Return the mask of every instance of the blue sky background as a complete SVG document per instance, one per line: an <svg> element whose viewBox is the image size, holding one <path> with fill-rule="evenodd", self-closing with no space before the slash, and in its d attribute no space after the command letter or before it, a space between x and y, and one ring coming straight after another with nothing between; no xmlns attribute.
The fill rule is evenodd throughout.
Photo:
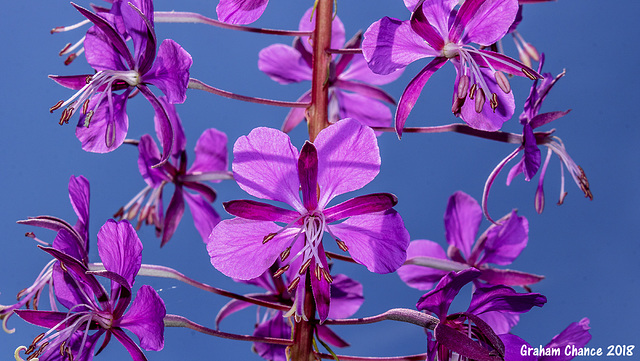
<svg viewBox="0 0 640 361"><path fill-rule="evenodd" d="M526 183L521 177L505 187L506 173L499 177L491 193L490 212L497 218L515 208L530 222L529 245L510 268L547 276L532 288L548 297L548 304L523 316L513 332L535 346L544 345L570 323L589 316L593 338L588 346L640 345L639 239L640 129L636 107L639 103L637 24L640 3L630 0L615 2L561 0L553 3L526 5L520 32L548 57L544 70L556 74L566 68L567 74L548 96L542 111L573 109L569 115L542 129L556 129L574 160L586 170L595 199L587 201L566 173L568 196L562 206L555 205L560 186L559 159L553 157L546 176L547 207L542 215L536 214L533 203L537 179ZM137 169L137 149L126 145L107 155L84 153L74 135L75 116L66 126L58 126L59 112L49 115L48 108L73 93L46 78L50 74L83 74L91 71L83 57L67 67L56 54L68 42L76 42L87 28L50 36L49 29L83 20L66 1L11 1L4 4L0 17L2 91L0 99L0 144L2 176L0 182L0 304L12 304L16 293L30 284L50 257L23 234L32 230L43 240L53 241L53 232L17 225L15 221L29 216L52 215L75 222L75 216L68 200L67 186L70 175L84 175L91 183L91 258L98 260L95 236L100 226L145 185ZM446 246L442 219L448 197L459 189L480 199L487 175L515 147L457 134L407 135L400 142L393 133L379 137L383 163L379 177L353 196L374 192L392 192L399 197L398 209L413 239L430 239ZM258 51L275 42L290 44L291 38L242 33L195 24L157 24L157 39L173 38L194 56L191 76L220 88L246 95L293 101L310 87L310 83L281 86L256 69ZM190 156L198 136L210 126L225 131L232 143L258 125L279 128L288 109L244 103L190 90L186 104L177 107L187 133ZM210 265L206 250L187 213L173 239L161 250L151 227L138 232L145 246L142 262L173 267L200 281L243 294L257 290L226 279ZM426 352L425 332L415 326L389 321L373 325L333 327L352 347L339 353L363 356L392 356ZM195 357L210 360L260 360L245 342L223 340L180 329L166 329L164 351L147 353L149 360L178 360ZM395 307L413 308L423 292L406 287L396 275L369 274L363 266L336 262L334 273L345 273L363 284L366 300L356 317L375 315ZM182 315L210 327L218 310L227 300L176 282L138 277L137 285L150 284L163 296L169 313ZM460 121L449 112L455 69L448 64L428 82L406 126L440 125ZM371 1L339 0L338 11L349 37L385 15L406 20L409 15L401 0ZM255 26L296 29L301 15L313 2L273 0ZM17 333L0 335L0 358L9 360L15 347L28 344L43 330L14 317L8 323ZM153 131L151 106L141 96L128 102L131 139ZM155 1L156 10L195 11L214 18L217 1L163 1ZM256 308L235 314L223 322L222 331L252 334ZM221 202L248 196L229 180L215 186L219 196L214 206L226 218ZM384 88L398 99L407 82L427 63L424 59L409 66L401 78ZM531 83L525 78L511 79L519 115ZM125 349L114 340L98 359L107 360L129 357ZM300 146L307 137L304 126L291 133L295 145ZM470 290L465 289L453 307L467 308ZM517 132L522 131L515 116L502 129ZM517 56L511 39L505 38L506 53Z"/></svg>

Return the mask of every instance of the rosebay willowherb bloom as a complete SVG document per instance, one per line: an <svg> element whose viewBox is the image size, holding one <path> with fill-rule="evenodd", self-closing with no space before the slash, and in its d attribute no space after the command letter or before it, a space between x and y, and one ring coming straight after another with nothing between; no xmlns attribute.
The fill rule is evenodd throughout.
<svg viewBox="0 0 640 361"><path fill-rule="evenodd" d="M563 111L554 111L540 114L540 109L544 100L557 81L565 75L564 71L555 77L549 73L545 73L541 81L536 80L532 86L530 93L525 103L523 112L519 118L523 126L522 143L517 149L502 160L492 172L486 182L483 197L483 211L488 219L487 201L488 195L495 179L505 165L522 151L522 159L510 169L507 178L507 186L518 175L522 173L527 181L531 180L540 169L541 159L540 145L545 145L548 149L546 158L541 170L534 203L537 212L542 213L545 203L543 186L546 170L552 154L557 154L561 161L561 188L558 204L562 204L566 195L564 183L564 164L574 181L583 192L587 198L593 199L588 180L583 169L575 163L568 153L561 139L552 135L553 131L534 133L534 129L543 126L568 114L571 110ZM544 62L544 54L542 54L539 65L540 72Z"/></svg>
<svg viewBox="0 0 640 361"><path fill-rule="evenodd" d="M328 317L334 319L347 318L353 315L360 307L364 301L362 284L342 274L338 274L333 277L330 292L332 296L331 306ZM293 294L287 290L285 278L296 277L296 271L291 268L281 276L275 277L269 269L259 277L251 280L241 281L267 290L267 293L254 293L245 295L253 298L278 303L289 306L293 306ZM253 335L258 336L291 339L292 325L281 310L266 310L263 316L259 315ZM263 358L273 361L286 361L286 346L264 343L254 343L254 349ZM314 327L318 338L324 342L336 347L346 347L350 345L325 325L319 324ZM223 319L236 312L253 305L243 300L232 300L221 309L216 318L216 328ZM272 268L278 269L277 262Z"/></svg>
<svg viewBox="0 0 640 361"><path fill-rule="evenodd" d="M243 190L256 197L289 204L293 210L251 200L238 200L225 203L225 209L237 218L221 221L211 233L207 247L213 266L229 277L246 280L258 277L279 258L285 264L275 274L281 274L292 268L294 276L289 280L288 291L295 294L291 312L305 319L304 298L307 280L310 280L320 321L324 321L329 313L331 277L322 240L325 232L334 238L341 250L348 251L355 261L366 266L371 272L382 273L393 272L405 261L409 235L399 214L392 208L397 202L397 197L388 193L363 195L328 208L328 204L335 196L359 189L375 178L380 168L380 155L374 131L352 119L344 119L321 131L314 142L306 142L299 153L285 133L270 128L256 128L249 135L239 138L234 147L234 160L232 166L235 179Z"/></svg>
<svg viewBox="0 0 640 361"><path fill-rule="evenodd" d="M589 318L584 318L577 322L573 322L559 334L554 337L546 346L533 347L518 336L511 334L505 334L499 335L505 346L505 361L567 361L579 356L594 356L592 355L583 355L582 350L591 339L589 323Z"/></svg>
<svg viewBox="0 0 640 361"><path fill-rule="evenodd" d="M473 267L481 271L478 279L493 285L524 286L539 282L544 277L518 271L493 268L489 264L504 265L511 264L519 255L526 246L528 241L529 226L526 217L518 216L515 210L501 219L498 225L493 224L476 239L483 216L481 208L477 201L467 194L459 191L453 194L449 199L444 218L446 240L449 245L447 252L437 243L429 240L416 240L411 242L407 250L407 264L398 269L398 274L402 280L410 286L419 289L431 289L448 271L413 265L411 260L420 257L427 257L445 260L449 259L462 267Z"/></svg>
<svg viewBox="0 0 640 361"><path fill-rule="evenodd" d="M260 18L267 6L269 0L220 0L219 4L217 5L216 10L219 20L233 24L248 24L253 22Z"/></svg>
<svg viewBox="0 0 640 361"><path fill-rule="evenodd" d="M74 226L64 220L51 216L39 216L20 221L18 223L52 230L58 232L51 246L56 249L73 256L85 265L88 264L89 243L88 238L89 216L89 199L90 189L88 180L82 176L76 177L71 175L68 188L70 202L78 218ZM54 300L52 272L57 264L55 259L47 263L31 286L20 291L17 296L18 302L8 306L0 305L0 317L4 331L10 334L14 331L8 329L6 325L8 318L12 315L13 311L24 306L38 310L44 287L49 285L49 299ZM37 238L33 232L28 232L27 236L31 237L43 244L49 244ZM55 303L51 306L55 309Z"/></svg>
<svg viewBox="0 0 640 361"><path fill-rule="evenodd" d="M428 361L440 360L450 360L453 353L457 354L459 360L476 360L495 361L504 360L505 346L493 330L500 325L491 324L482 318L486 313L499 312L517 314L527 312L534 306L540 307L546 303L546 297L536 293L519 294L509 287L498 285L487 287L478 287L473 294L467 311L452 314L448 314L449 308L454 299L463 287L478 277L481 272L472 268L456 272L451 272L444 276L433 290L422 296L417 303L417 308L434 314L440 321L428 336Z"/></svg>
<svg viewBox="0 0 640 361"><path fill-rule="evenodd" d="M467 0L455 11L458 0L427 0L423 2L406 2L410 9L416 5L409 22L386 17L372 24L366 32L362 47L365 58L373 71L380 74L388 74L403 68L414 61L426 57L434 58L408 85L400 99L396 113L396 131L401 137L405 121L429 78L449 60L454 64L457 74L454 86L452 112L476 129L491 131L499 130L503 123L513 115L515 107L510 85L504 73L523 76L533 79L540 77L534 70L521 63L502 54L472 47L469 43L476 43L482 46L491 45L504 36L515 18L518 8L518 0Z"/></svg>
<svg viewBox="0 0 640 361"><path fill-rule="evenodd" d="M41 248L61 262L54 270L53 277L56 300L70 311L65 312L57 311L19 310L14 311L26 321L50 330L36 337L29 347L21 346L15 353L24 350L30 359L36 358L44 360L63 359L90 361L93 357L93 352L101 336L106 336L97 352L104 349L113 336L125 347L135 361L147 360L140 348L157 351L162 349L164 344L164 326L163 319L166 313L164 303L152 286L143 285L138 291L132 303L132 286L141 265L142 251L142 244L135 231L128 221L116 222L109 219L98 232L98 252L106 270L100 271L91 271L79 260L73 256L54 248ZM111 282L111 291L110 296L94 275L106 276ZM125 329L136 335L140 341L140 347L124 331Z"/></svg>
<svg viewBox="0 0 640 361"><path fill-rule="evenodd" d="M329 95L329 122L334 123L340 119L353 118L368 126L389 126L391 122L391 111L382 101L395 106L395 100L385 92L374 85L381 85L386 84L398 78L402 72L397 72L387 75L377 75L370 70L361 54L344 54L332 58L327 84ZM309 41L309 37L295 38L292 46L281 44L274 44L262 50L259 55L258 67L272 79L281 84L286 84L312 80L312 51ZM362 36L360 32L345 44L345 29L340 19L337 15L332 21L332 28L331 47L335 49L359 49L362 41ZM293 108L286 117L282 127L283 132L289 132L305 118L305 108ZM312 31L315 26L315 18L310 20L313 9L309 9L300 20L299 31ZM307 91L296 101L301 102L311 102L311 91Z"/></svg>
<svg viewBox="0 0 640 361"><path fill-rule="evenodd" d="M60 101L51 108L52 113L55 109L64 108L59 124L65 124L80 109L80 118L75 134L82 143L82 148L87 151L103 153L112 151L122 144L126 136L128 128L128 117L126 113L126 101L135 93L140 92L151 104L160 123L159 131L163 142L163 153L159 164L165 162L171 151L171 146L174 133L164 107L148 86L153 84L162 91L170 103L182 103L186 98L186 90L189 79L189 69L192 63L191 56L175 42L169 39L163 41L156 52L156 39L153 23L153 4L151 0L136 0L129 2L115 3L114 6L120 6L119 14L104 13L95 14L74 4L77 10L93 23L84 40L85 52L88 63L96 70L96 74L71 76L50 76L54 81L66 87L78 90L72 97L65 101ZM126 44L127 36L133 40L134 54L132 55Z"/></svg>
<svg viewBox="0 0 640 361"><path fill-rule="evenodd" d="M224 133L212 128L205 130L198 140L195 147L195 159L191 167L187 168L186 139L180 119L175 109L164 97L159 97L160 101L168 112L175 135L171 158L159 167L154 166L160 161L161 156L157 146L151 136L143 134L138 145L139 154L138 166L147 186L116 213L113 217L131 220L138 217L138 228L143 223L155 225L157 234L161 239L161 246L165 245L173 235L183 216L185 209L185 201L189 205L195 226L205 243L214 226L220 221L220 217L211 204L216 198L216 192L203 181L218 182L222 179L230 179L231 175L228 170L227 138ZM162 199L163 191L167 184L174 184L174 191L165 214ZM185 191L190 188L195 194ZM158 118L156 118L156 128L158 128ZM144 202L148 194L148 200Z"/></svg>

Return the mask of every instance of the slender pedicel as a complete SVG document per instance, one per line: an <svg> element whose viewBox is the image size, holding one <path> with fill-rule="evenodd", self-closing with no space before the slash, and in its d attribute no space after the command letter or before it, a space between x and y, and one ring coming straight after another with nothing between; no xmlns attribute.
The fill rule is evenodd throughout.
<svg viewBox="0 0 640 361"><path fill-rule="evenodd" d="M206 91L210 93L233 99L245 101L254 103L278 106L285 107L297 107L304 108L308 107L311 103L303 102L296 102L280 101L262 98L252 97L248 96L240 95L226 91L213 87L198 80L193 78L189 78L188 89L194 89Z"/></svg>

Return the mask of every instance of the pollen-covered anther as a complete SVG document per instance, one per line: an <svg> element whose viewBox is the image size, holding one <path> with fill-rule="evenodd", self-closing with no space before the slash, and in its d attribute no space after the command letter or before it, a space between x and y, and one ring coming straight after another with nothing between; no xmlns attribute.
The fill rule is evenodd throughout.
<svg viewBox="0 0 640 361"><path fill-rule="evenodd" d="M475 110L477 113L481 113L483 108L486 101L486 98L483 89L479 89L479 90L475 99Z"/></svg>
<svg viewBox="0 0 640 361"><path fill-rule="evenodd" d="M508 80L504 74L500 71L496 71L494 74L495 79L498 85L502 91L506 94L510 93L511 89L510 84Z"/></svg>
<svg viewBox="0 0 640 361"><path fill-rule="evenodd" d="M534 80L538 78L526 68L522 68L521 70L529 79Z"/></svg>
<svg viewBox="0 0 640 361"><path fill-rule="evenodd" d="M84 126L87 127L89 127L91 120L94 114L94 111L92 110L90 110L85 116Z"/></svg>
<svg viewBox="0 0 640 361"><path fill-rule="evenodd" d="M69 65L77 58L78 54L76 53L71 53L64 61L64 65Z"/></svg>
<svg viewBox="0 0 640 361"><path fill-rule="evenodd" d="M314 271L315 276L319 282L322 278L323 270L323 267L322 269L318 263Z"/></svg>
<svg viewBox="0 0 640 361"><path fill-rule="evenodd" d="M36 336L32 342L32 343L29 348L31 351L24 352L28 354L32 352L35 348L37 343L41 341L45 336L45 333L42 333L37 336Z"/></svg>
<svg viewBox="0 0 640 361"><path fill-rule="evenodd" d="M83 102L82 107L82 114L86 114L88 109L89 103L89 99L87 99Z"/></svg>
<svg viewBox="0 0 640 361"><path fill-rule="evenodd" d="M93 76L91 75L87 75L85 79L86 84L90 84L93 78Z"/></svg>
<svg viewBox="0 0 640 361"><path fill-rule="evenodd" d="M268 235L264 237L262 243L265 244L272 239L278 234L276 233L269 233Z"/></svg>
<svg viewBox="0 0 640 361"><path fill-rule="evenodd" d="M469 91L469 86L470 80L468 76L464 75L460 77L458 84L457 94L457 98L461 99L465 99L468 89Z"/></svg>
<svg viewBox="0 0 640 361"><path fill-rule="evenodd" d="M68 43L60 50L59 55L60 56L64 55L67 51L72 45L72 43ZM52 32L53 34L53 29Z"/></svg>
<svg viewBox="0 0 640 361"><path fill-rule="evenodd" d="M64 356L66 341L63 341L60 345L59 352L60 350L60 354L63 358Z"/></svg>
<svg viewBox="0 0 640 361"><path fill-rule="evenodd" d="M296 277L289 285L287 288L287 289L290 293L294 291L298 285L300 281L300 277Z"/></svg>
<svg viewBox="0 0 640 361"><path fill-rule="evenodd" d="M54 106L50 107L50 113L52 113L56 110L60 108L64 102L63 100L59 100Z"/></svg>
<svg viewBox="0 0 640 361"><path fill-rule="evenodd" d="M476 96L477 85L475 83L470 87L469 92L469 99L474 100L475 94Z"/></svg>
<svg viewBox="0 0 640 361"><path fill-rule="evenodd" d="M290 254L291 247L287 247L280 255L280 258L283 263Z"/></svg>
<svg viewBox="0 0 640 361"><path fill-rule="evenodd" d="M496 93L492 93L492 95L490 101L490 105L494 113L495 113L496 108L497 108L499 103L498 102L498 98Z"/></svg>
<svg viewBox="0 0 640 361"><path fill-rule="evenodd" d="M323 269L322 270L322 274L325 280L330 284L333 282L333 279L327 270Z"/></svg>
<svg viewBox="0 0 640 361"><path fill-rule="evenodd" d="M285 265L285 266L278 269L273 275L273 277L279 277L287 271L290 267L290 265Z"/></svg>
<svg viewBox="0 0 640 361"><path fill-rule="evenodd" d="M338 239L336 239L336 244L337 242L338 246L342 251L347 252L348 250L348 246L342 241Z"/></svg>
<svg viewBox="0 0 640 361"><path fill-rule="evenodd" d="M580 171L579 179L580 183L580 187L584 193L586 198L587 197L591 200L593 200L593 195L591 191L590 190L589 182L584 171L581 166L578 166L578 167Z"/></svg>
<svg viewBox="0 0 640 361"><path fill-rule="evenodd" d="M62 269L64 272L68 272L68 270L64 263L62 262L60 262L60 265Z"/></svg>
<svg viewBox="0 0 640 361"><path fill-rule="evenodd" d="M301 275L302 275L306 272L310 265L312 261L312 259L310 258L305 261L301 267L298 273Z"/></svg>

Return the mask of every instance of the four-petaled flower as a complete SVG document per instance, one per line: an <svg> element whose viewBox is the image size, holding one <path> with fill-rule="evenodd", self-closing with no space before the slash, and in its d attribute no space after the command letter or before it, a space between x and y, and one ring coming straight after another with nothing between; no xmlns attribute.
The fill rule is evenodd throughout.
<svg viewBox="0 0 640 361"><path fill-rule="evenodd" d="M138 216L138 228L142 222L155 225L157 234L161 239L161 247L170 240L181 220L185 210L185 199L189 206L195 226L205 243L214 226L220 221L220 217L210 203L216 200L216 192L203 181L218 182L222 179L231 179L231 174L228 170L227 138L224 133L212 128L205 130L198 140L195 147L195 162L187 169L186 139L181 122L174 105L170 104L164 97L159 97L160 102L167 109L175 135L171 158L160 167L154 167L160 160L161 156L156 144L150 135L143 135L138 145L139 153L138 166L147 186L113 216L115 217L131 220ZM164 215L162 197L164 186L172 182L176 188ZM194 190L196 194L188 193L184 188ZM143 206L143 201L150 192L151 194ZM156 127L159 122L156 116Z"/></svg>
<svg viewBox="0 0 640 361"><path fill-rule="evenodd" d="M431 312L440 320L433 332L433 339L430 333L428 339L428 361L439 360L450 360L453 353L457 353L464 360L472 360L495 361L504 360L505 346L497 335L494 329L503 327L500 323L505 321L484 320L484 315L496 312L517 314L527 312L534 306L540 307L546 303L546 297L536 293L519 294L509 287L500 285L485 287L477 287L472 297L467 311L452 314L448 314L449 307L454 299L463 287L480 276L481 272L472 268L457 272L451 272L444 276L433 290L422 296L417 303L417 309Z"/></svg>
<svg viewBox="0 0 640 361"><path fill-rule="evenodd" d="M62 250L46 247L41 247L60 262L54 267L53 276L56 299L70 311L64 312L55 311L15 310L17 314L26 321L50 329L45 333L39 335L25 351L29 356L44 359L68 358L69 360L88 361L92 359L94 349L100 337L104 334L105 338L97 353L104 349L113 336L121 342L135 361L147 360L140 348L157 351L162 349L164 344L164 325L163 321L166 311L163 301L152 287L144 285L138 290L135 298L131 304L133 282L141 266L142 244L135 231L128 221L116 222L109 219L98 233L98 252L106 270L100 271L91 271L80 260ZM94 275L103 276L111 280L111 292L110 296ZM123 331L127 329L140 339L140 347Z"/></svg>
<svg viewBox="0 0 640 361"><path fill-rule="evenodd" d="M389 126L391 119L391 113L388 107L380 102L385 102L392 105L396 104L395 100L385 92L374 85L381 85L391 82L401 75L401 71L388 75L377 75L370 70L361 54L344 54L339 57L333 57L326 84L329 94L329 122L334 123L340 119L353 118L368 126ZM288 84L312 79L312 51L308 37L294 39L293 46L281 44L274 44L262 50L259 55L258 67L272 79L281 84ZM345 44L345 27L337 15L333 20L332 27L331 47L337 49L343 48L350 49L359 49L362 41L362 36L360 32ZM293 108L286 117L282 127L283 132L289 132L305 118L305 108ZM300 21L299 27L300 31L312 31L315 26L315 18L309 22L313 9L308 9ZM297 102L308 102L312 100L310 89L299 98Z"/></svg>
<svg viewBox="0 0 640 361"><path fill-rule="evenodd" d="M126 103L128 98L138 91L152 104L160 125L157 130L162 141L163 153L159 163L164 163L170 155L174 132L164 106L147 86L152 84L159 88L165 95L170 103L182 103L186 98L186 90L189 78L189 69L192 63L191 56L175 42L169 39L162 42L156 54L156 38L153 23L153 4L151 0L134 0L113 4L120 7L120 17L106 12L95 14L74 4L77 10L94 24L87 32L84 42L87 61L97 72L91 75L65 76L50 76L54 81L66 87L78 90L69 100L59 102L51 108L52 112L57 109L64 107L59 124L65 124L79 109L81 114L75 134L82 143L82 148L87 151L103 153L112 151L122 144L126 136L128 128L128 117L126 113ZM134 56L126 45L127 36L132 39L134 47Z"/></svg>
<svg viewBox="0 0 640 361"><path fill-rule="evenodd" d="M329 310L331 277L322 240L325 232L329 233L343 251L348 251L354 260L376 273L394 272L405 260L409 237L399 214L392 208L397 202L396 196L388 193L371 194L357 197L327 209L328 204L335 196L359 189L375 178L380 168L380 156L374 131L352 119L344 119L321 131L313 144L307 141L299 153L286 134L274 129L256 128L249 135L239 138L234 147L234 160L232 166L235 179L243 190L256 197L289 204L294 210L284 209L273 205L251 200L238 200L225 203L225 209L237 218L221 221L211 233L207 247L213 266L226 275L234 278L248 280L259 276L279 258L286 264L275 273L281 274L290 268L298 273L288 283L289 292L296 290L292 309L298 317L305 317L303 305L306 281L310 279L320 321L326 320Z"/></svg>
<svg viewBox="0 0 640 361"><path fill-rule="evenodd" d="M515 18L518 8L518 0L466 0L458 10L453 10L459 0L427 0L423 2L405 1L408 7L416 6L409 22L386 17L372 24L366 32L362 47L365 58L373 71L380 74L388 74L405 67L413 61L426 57L434 58L408 85L400 99L396 114L396 132L401 136L405 121L429 78L449 60L454 64L457 74L454 86L452 112L476 129L492 131L500 129L503 123L513 115L515 106L509 83L504 73L528 77L534 79L541 77L534 70L521 63L502 54L486 50L478 50L468 44L475 43L484 46L491 45L504 36Z"/></svg>

